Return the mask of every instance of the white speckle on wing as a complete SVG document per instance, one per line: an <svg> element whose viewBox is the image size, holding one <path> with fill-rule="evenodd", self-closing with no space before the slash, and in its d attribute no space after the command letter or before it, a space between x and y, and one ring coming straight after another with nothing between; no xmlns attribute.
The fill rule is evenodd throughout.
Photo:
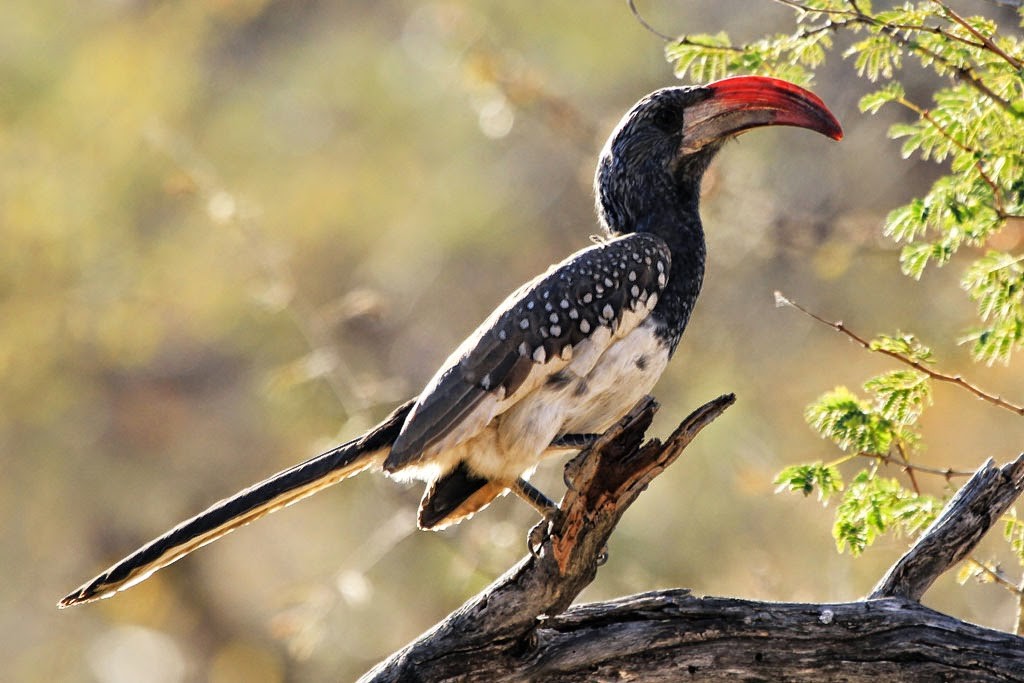
<svg viewBox="0 0 1024 683"><path fill-rule="evenodd" d="M587 334L590 332L591 326L588 320L582 319L579 324L579 329L583 334Z"/></svg>
<svg viewBox="0 0 1024 683"><path fill-rule="evenodd" d="M552 325L550 329L550 334L555 337L560 336L562 331L560 326L556 325Z"/></svg>
<svg viewBox="0 0 1024 683"><path fill-rule="evenodd" d="M602 310L602 317L608 320L612 320L615 316L614 310L610 304L606 304Z"/></svg>
<svg viewBox="0 0 1024 683"><path fill-rule="evenodd" d="M524 330L527 330L530 326L530 322L528 318L522 318L519 323L519 327Z"/></svg>
<svg viewBox="0 0 1024 683"><path fill-rule="evenodd" d="M546 359L546 353L544 348L542 344L536 348L533 353L532 357L535 362L540 363L544 363Z"/></svg>

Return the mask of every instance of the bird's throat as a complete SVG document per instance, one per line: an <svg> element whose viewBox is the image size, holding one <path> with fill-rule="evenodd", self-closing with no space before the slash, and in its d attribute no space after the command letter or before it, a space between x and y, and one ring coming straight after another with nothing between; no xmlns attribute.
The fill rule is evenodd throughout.
<svg viewBox="0 0 1024 683"><path fill-rule="evenodd" d="M599 166L596 184L599 216L609 234L649 233L660 237L670 248L672 260L667 285L651 315L659 325L659 334L673 353L686 326L701 289L704 274L706 250L704 233L699 213L700 187L704 171L717 150L717 145L703 153L686 158L683 165L667 168L659 167L631 168L629 174L621 173L626 169L605 157Z"/></svg>
<svg viewBox="0 0 1024 683"><path fill-rule="evenodd" d="M696 202L686 204L672 203L664 211L652 215L638 226L637 232L650 232L662 238L669 246L672 258L667 285L652 313L652 317L659 323L659 334L669 347L669 353L673 353L688 322L701 290L705 270L706 250L704 233Z"/></svg>

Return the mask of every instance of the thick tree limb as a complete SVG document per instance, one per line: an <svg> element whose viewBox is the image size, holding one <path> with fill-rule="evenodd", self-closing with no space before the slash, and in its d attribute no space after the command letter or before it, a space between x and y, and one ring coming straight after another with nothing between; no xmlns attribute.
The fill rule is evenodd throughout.
<svg viewBox="0 0 1024 683"><path fill-rule="evenodd" d="M511 673L508 680L554 680L563 681L630 680L656 681L717 680L800 681L1020 681L1024 675L1024 639L965 623L901 598L832 604L765 603L740 599L690 596L687 591L660 591L602 604L574 607L539 630L537 649L517 662L519 670Z"/></svg>
<svg viewBox="0 0 1024 683"><path fill-rule="evenodd" d="M965 623L922 606L915 601L937 576L966 555L1024 488L1024 456L1001 469L985 464L874 591L886 598L835 604L768 603L726 598L696 598L684 590L663 591L566 609L579 592L593 580L609 537L625 510L660 472L673 462L693 438L735 400L730 394L705 404L687 418L665 443L642 440L657 407L652 398L642 402L593 446L566 466L571 485L537 555L530 555L424 635L367 673L362 681L505 681L682 680L821 681L926 681L933 680L1024 681L1024 638Z"/></svg>

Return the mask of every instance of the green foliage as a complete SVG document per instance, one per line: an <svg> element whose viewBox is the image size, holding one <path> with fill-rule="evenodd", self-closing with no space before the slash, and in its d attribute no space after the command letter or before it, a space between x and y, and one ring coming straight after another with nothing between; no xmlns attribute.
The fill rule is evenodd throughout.
<svg viewBox="0 0 1024 683"><path fill-rule="evenodd" d="M1024 564L1024 521L1017 518L1015 511L1012 510L1005 520L1003 532L1005 540L1007 540L1011 549L1015 554L1021 563Z"/></svg>
<svg viewBox="0 0 1024 683"><path fill-rule="evenodd" d="M841 474L837 466L819 461L814 463L790 466L781 471L775 478L774 483L777 487L776 492L787 491L798 492L808 496L817 489L817 496L819 501L826 502L832 494L842 491L844 487Z"/></svg>
<svg viewBox="0 0 1024 683"><path fill-rule="evenodd" d="M880 335L870 342L869 346L871 350L901 356L915 363L924 364L933 362L933 355L931 349L923 344L912 334L899 333L895 336Z"/></svg>
<svg viewBox="0 0 1024 683"><path fill-rule="evenodd" d="M894 71L901 67L903 54L901 50L888 36L875 34L868 37L853 45L845 54L854 57L854 65L859 75L873 81L883 78L892 78Z"/></svg>
<svg viewBox="0 0 1024 683"><path fill-rule="evenodd" d="M914 424L926 405L931 404L931 383L928 376L915 370L901 369L883 374L870 379L863 386L876 395L876 410L888 420L899 425Z"/></svg>
<svg viewBox="0 0 1024 683"><path fill-rule="evenodd" d="M811 34L776 35L745 46L735 46L726 33L693 35L670 44L666 49L667 58L674 63L675 72L680 77L687 76L697 82L706 82L739 73L752 73L772 76L803 84L809 83L813 69L824 62L827 52L832 46L832 36L828 32L821 31Z"/></svg>
<svg viewBox="0 0 1024 683"><path fill-rule="evenodd" d="M859 107L862 112L873 114L877 113L882 106L888 103L899 101L905 99L905 91L902 85L897 81L890 81L881 88L875 91L863 96L859 102Z"/></svg>
<svg viewBox="0 0 1024 683"><path fill-rule="evenodd" d="M836 389L823 395L806 409L805 417L809 425L825 438L830 439L845 452L856 453L861 452L881 454L887 452L896 437L895 430L896 425L872 409L871 405L856 396L845 387L837 387Z"/></svg>
<svg viewBox="0 0 1024 683"><path fill-rule="evenodd" d="M1008 358L1014 346L1021 337L1024 324L1024 268L1024 257L991 250L983 257L975 261L967 270L961 284L977 305L979 318L988 324L971 333L964 339L973 343L972 351L976 357L989 363Z"/></svg>
<svg viewBox="0 0 1024 683"><path fill-rule="evenodd" d="M678 73L700 81L740 73L766 74L808 84L833 44L832 34L841 29L859 36L844 53L859 76L879 85L860 100L860 110L873 115L886 105L897 104L912 117L890 127L889 136L900 141L903 155L946 165L948 170L925 195L889 212L884 234L903 245L900 260L903 273L919 279L929 264L941 266L950 262L963 246L978 247L1005 228L1008 219L1024 217L1024 61L1024 43L1019 36L1001 35L995 22L983 16L961 17L936 0L918 0L874 13L870 3L841 0L815 0L797 4L796 33L768 37L743 45L732 44L726 34L685 37L667 47L667 55ZM1009 267L994 277L964 277L964 287L977 303L984 325L967 336L976 359L987 362L1006 362L1024 343L1024 302L1004 292L1024 290L1024 272ZM948 80L945 86L935 88L930 103L911 102L899 78L908 59ZM985 302L1002 298L1005 305L990 307ZM981 267L976 263L966 266L969 274Z"/></svg>
<svg viewBox="0 0 1024 683"><path fill-rule="evenodd" d="M888 531L913 536L932 522L941 508L941 502L931 496L919 495L905 488L894 478L880 477L869 471L865 470L858 473L847 488L837 509L832 535L840 552L848 548L853 555L858 555L878 537Z"/></svg>
<svg viewBox="0 0 1024 683"><path fill-rule="evenodd" d="M901 369L879 375L866 381L863 388L872 394L872 401L865 401L842 386L824 394L806 408L805 417L809 425L823 437L832 441L845 452L853 454L863 453L884 457L894 447L914 447L920 439L914 426L923 409L931 402L931 383L928 376L915 370ZM895 338L885 337L886 343L897 349L902 344Z"/></svg>

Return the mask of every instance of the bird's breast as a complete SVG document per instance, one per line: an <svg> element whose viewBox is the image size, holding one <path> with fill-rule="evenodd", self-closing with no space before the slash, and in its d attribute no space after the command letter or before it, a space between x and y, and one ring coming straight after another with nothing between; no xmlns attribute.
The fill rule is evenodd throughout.
<svg viewBox="0 0 1024 683"><path fill-rule="evenodd" d="M651 391L665 369L669 359L669 349L658 329L658 323L649 318L623 338L610 346L587 374L573 379L559 395L565 406L561 434L601 433L608 429L641 399Z"/></svg>
<svg viewBox="0 0 1024 683"><path fill-rule="evenodd" d="M669 351L653 320L646 320L626 335L612 342L595 359L578 353L572 361L491 422L482 434L466 443L460 454L475 473L489 478L509 481L536 467L555 438L565 434L600 433L609 428L652 389L667 365Z"/></svg>

